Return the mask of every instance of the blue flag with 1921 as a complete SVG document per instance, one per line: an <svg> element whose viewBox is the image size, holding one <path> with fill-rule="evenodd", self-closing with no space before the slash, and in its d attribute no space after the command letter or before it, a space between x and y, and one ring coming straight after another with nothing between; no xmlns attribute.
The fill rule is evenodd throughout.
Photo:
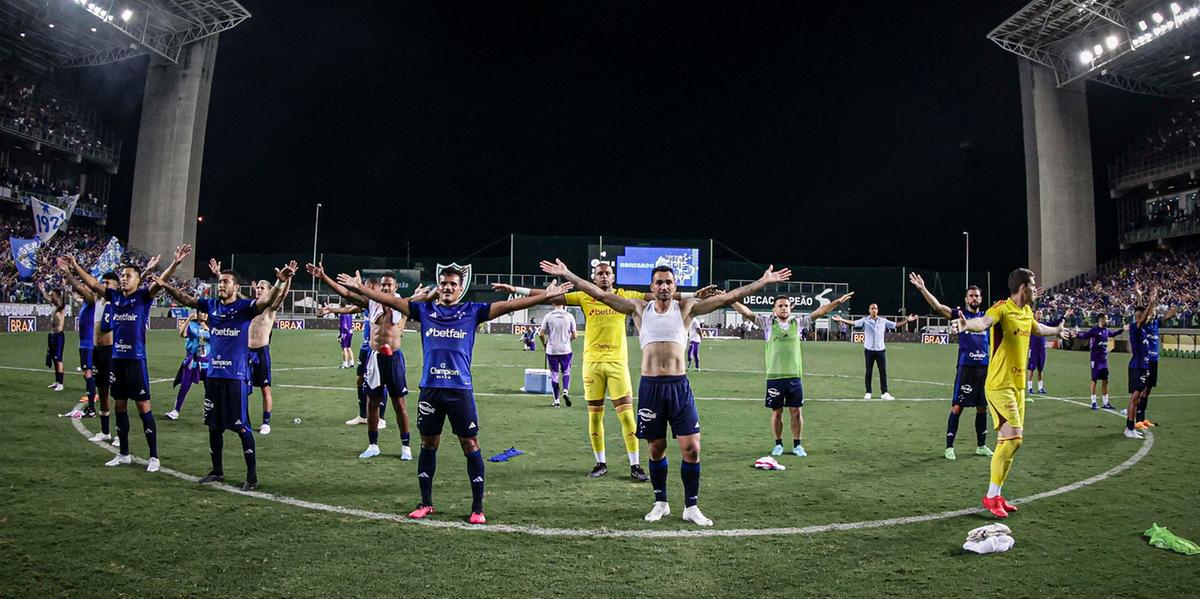
<svg viewBox="0 0 1200 599"><path fill-rule="evenodd" d="M96 277L100 277L105 273L112 271L117 267L120 262L123 255L123 249L120 243L116 237L111 237L105 249L100 256L96 264L91 270L91 274Z"/></svg>
<svg viewBox="0 0 1200 599"><path fill-rule="evenodd" d="M39 246L39 240L10 237L10 243L13 259L17 268L19 278L26 279L32 277L36 270L36 252Z"/></svg>

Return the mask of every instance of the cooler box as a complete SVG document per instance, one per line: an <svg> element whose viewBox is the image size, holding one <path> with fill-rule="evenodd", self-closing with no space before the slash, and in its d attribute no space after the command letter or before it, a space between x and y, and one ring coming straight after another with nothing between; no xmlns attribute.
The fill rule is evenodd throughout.
<svg viewBox="0 0 1200 599"><path fill-rule="evenodd" d="M552 393L550 374L549 369L531 369L525 369L524 378L524 386L521 390L527 393L546 394Z"/></svg>

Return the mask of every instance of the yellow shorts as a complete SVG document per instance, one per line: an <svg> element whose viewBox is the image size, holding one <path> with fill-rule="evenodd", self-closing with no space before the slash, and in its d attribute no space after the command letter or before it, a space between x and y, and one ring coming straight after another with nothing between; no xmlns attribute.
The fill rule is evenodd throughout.
<svg viewBox="0 0 1200 599"><path fill-rule="evenodd" d="M985 395L993 420L995 429L998 430L1005 421L1015 428L1024 428L1023 424L1025 408L1025 391L1018 389L985 389Z"/></svg>
<svg viewBox="0 0 1200 599"><path fill-rule="evenodd" d="M632 396L632 385L627 363L621 362L585 362L583 368L583 379L585 394L585 400L590 401L604 400L606 392L610 399L620 399L625 397Z"/></svg>

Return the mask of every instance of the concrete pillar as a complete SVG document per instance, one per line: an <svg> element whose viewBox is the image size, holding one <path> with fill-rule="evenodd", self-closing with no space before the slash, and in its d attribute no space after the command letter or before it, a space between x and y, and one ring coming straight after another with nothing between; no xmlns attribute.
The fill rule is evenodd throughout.
<svg viewBox="0 0 1200 599"><path fill-rule="evenodd" d="M1085 87L1082 80L1060 89L1051 70L1026 60L1019 60L1026 163L1029 236L1029 266L1037 275L1040 286L1048 287L1082 273L1094 270L1096 266L1096 249L1091 151Z"/></svg>
<svg viewBox="0 0 1200 599"><path fill-rule="evenodd" d="M178 245L184 243L195 245L199 192L208 106L218 38L214 35L184 48L178 65L159 60L152 61L147 74L135 166L131 208L129 243L131 247L152 254L162 254L165 265ZM176 270L178 275L187 278L193 276L194 260L189 259Z"/></svg>

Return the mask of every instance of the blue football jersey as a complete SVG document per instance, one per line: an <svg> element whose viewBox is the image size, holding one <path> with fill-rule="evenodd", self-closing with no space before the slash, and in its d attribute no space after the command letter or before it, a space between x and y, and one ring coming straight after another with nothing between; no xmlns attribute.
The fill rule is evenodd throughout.
<svg viewBox="0 0 1200 599"><path fill-rule="evenodd" d="M78 315L78 323L77 328L79 336L79 349L94 349L95 313L95 303L92 301L84 301Z"/></svg>
<svg viewBox="0 0 1200 599"><path fill-rule="evenodd" d="M1138 327L1135 319L1130 325L1130 343L1131 357L1129 363L1129 368L1144 369L1149 368L1149 342L1146 331L1146 325Z"/></svg>
<svg viewBox="0 0 1200 599"><path fill-rule="evenodd" d="M255 300L244 298L226 304L212 298L198 299L199 309L209 314L209 348L208 353L211 358L208 373L208 378L243 380L248 380L249 373L248 360L248 331L251 321L259 314Z"/></svg>
<svg viewBox="0 0 1200 599"><path fill-rule="evenodd" d="M958 365L986 366L989 361L989 342L990 328L982 332L963 331L958 334ZM984 311L973 312L959 308L952 308L951 313L951 318L956 319L960 317L970 319L984 316Z"/></svg>
<svg viewBox="0 0 1200 599"><path fill-rule="evenodd" d="M433 388L472 389L471 365L476 329L479 324L489 319L490 303L469 302L446 306L431 302L410 302L410 310L413 318L420 322L423 352L423 371L420 383L421 388Z"/></svg>
<svg viewBox="0 0 1200 599"><path fill-rule="evenodd" d="M1145 333L1148 346L1147 352L1149 361L1159 361L1160 338L1159 329L1161 320L1158 318L1154 318L1147 321L1145 327Z"/></svg>
<svg viewBox="0 0 1200 599"><path fill-rule="evenodd" d="M145 335L149 322L149 314L153 301L153 297L146 288L140 288L128 296L115 289L106 290L105 298L112 310L111 324L113 333L113 359L145 359Z"/></svg>

